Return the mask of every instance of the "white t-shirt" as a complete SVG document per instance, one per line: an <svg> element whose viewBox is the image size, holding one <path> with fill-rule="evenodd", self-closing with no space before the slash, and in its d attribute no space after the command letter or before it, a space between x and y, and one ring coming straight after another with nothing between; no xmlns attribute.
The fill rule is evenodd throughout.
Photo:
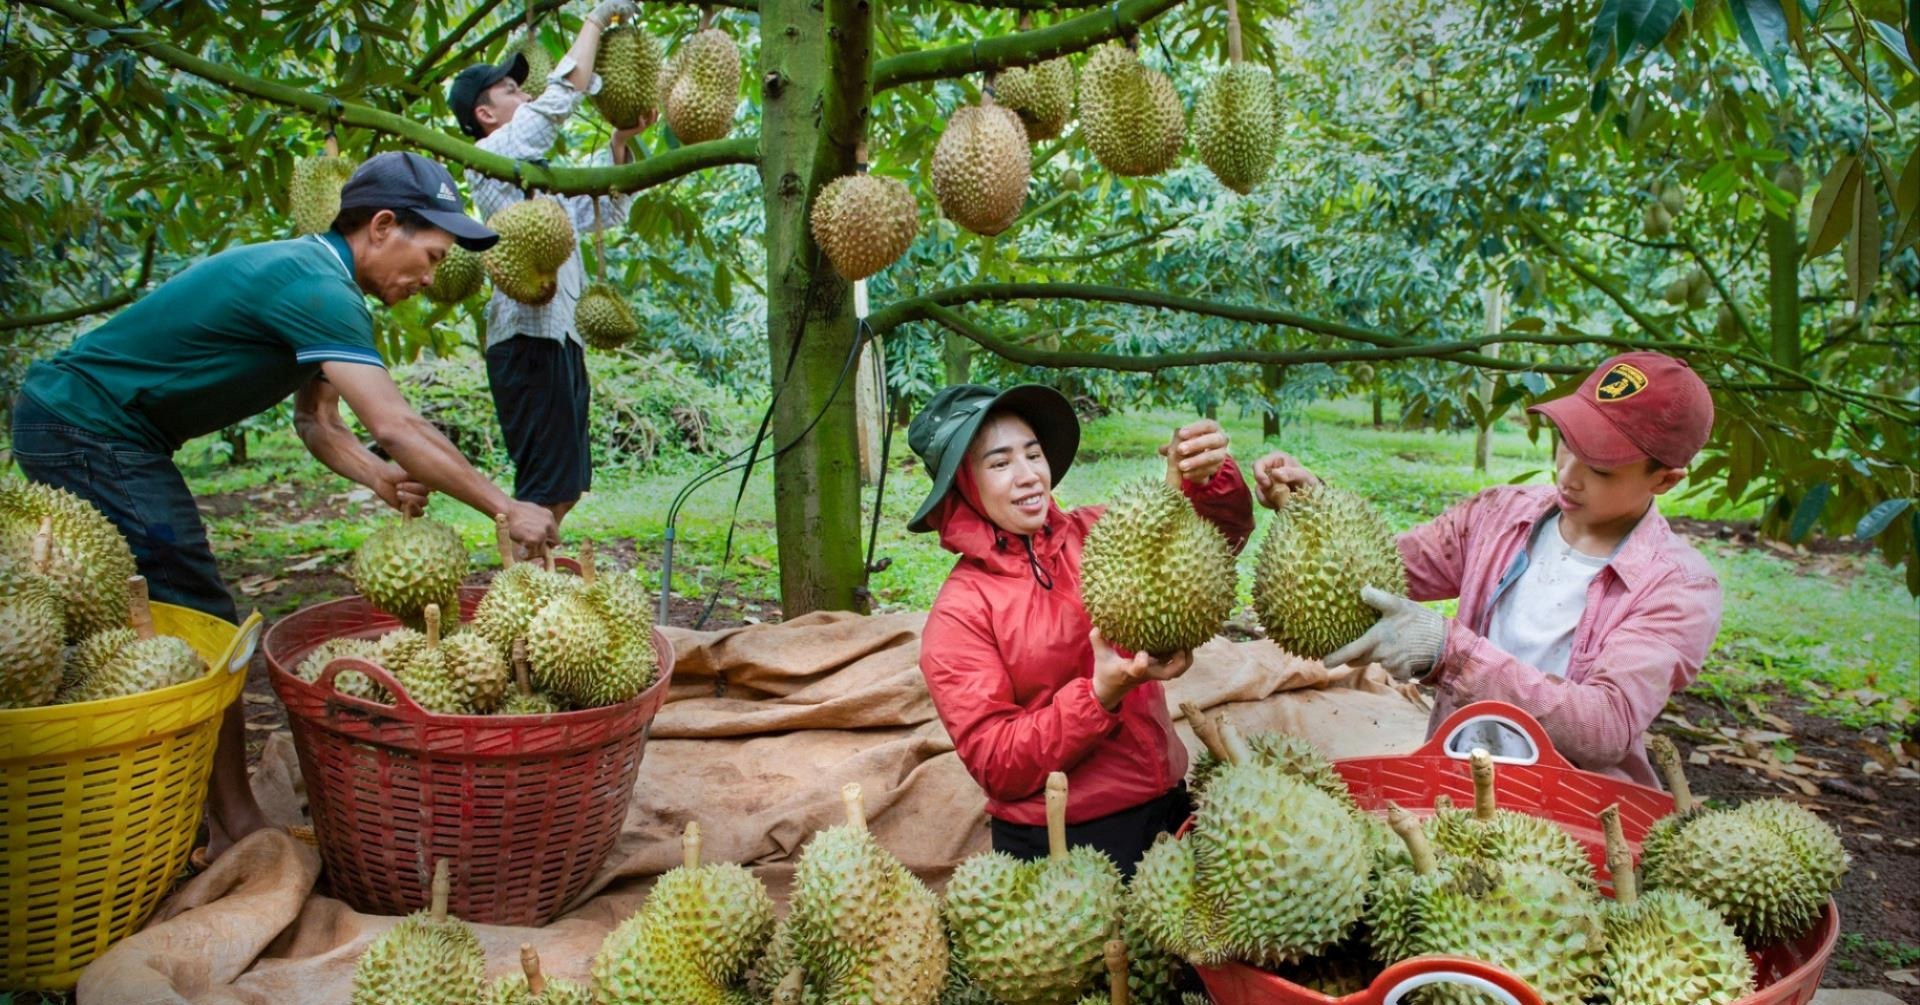
<svg viewBox="0 0 1920 1005"><path fill-rule="evenodd" d="M1588 587L1593 577L1608 564L1611 556L1592 556L1579 552L1566 542L1559 530L1559 513L1552 513L1541 523L1530 546L1528 566L1497 602L1489 620L1488 640L1521 662L1553 676L1565 676L1569 664L1574 633L1586 604Z"/></svg>

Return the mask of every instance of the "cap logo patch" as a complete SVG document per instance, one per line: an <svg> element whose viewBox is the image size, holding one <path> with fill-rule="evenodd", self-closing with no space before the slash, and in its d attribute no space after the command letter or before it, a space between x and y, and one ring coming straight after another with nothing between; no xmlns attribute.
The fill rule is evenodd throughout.
<svg viewBox="0 0 1920 1005"><path fill-rule="evenodd" d="M1644 390L1650 382L1643 372L1630 364L1617 363L1607 371L1598 384L1595 393L1597 400L1601 402L1616 402L1630 398Z"/></svg>
<svg viewBox="0 0 1920 1005"><path fill-rule="evenodd" d="M443 180L436 198L442 201L451 203L458 204L458 197Z"/></svg>

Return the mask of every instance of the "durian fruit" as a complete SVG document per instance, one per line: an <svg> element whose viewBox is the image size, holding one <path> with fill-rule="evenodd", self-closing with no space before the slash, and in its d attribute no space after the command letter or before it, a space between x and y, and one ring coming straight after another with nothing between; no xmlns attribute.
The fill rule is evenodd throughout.
<svg viewBox="0 0 1920 1005"><path fill-rule="evenodd" d="M612 27L602 34L594 69L601 78L602 86L590 99L609 124L620 129L631 129L661 101L659 86L664 51L660 41L638 25L624 23Z"/></svg>
<svg viewBox="0 0 1920 1005"><path fill-rule="evenodd" d="M1215 965L1228 960L1273 967L1316 955L1344 939L1364 907L1372 856L1363 829L1345 803L1282 770L1259 762L1235 730L1222 731L1230 764L1212 772L1186 839L1177 841L1164 836L1147 852L1135 874L1135 907L1153 943L1197 965Z"/></svg>
<svg viewBox="0 0 1920 1005"><path fill-rule="evenodd" d="M1237 577L1232 551L1218 528L1199 516L1184 495L1161 478L1125 484L1095 523L1085 545L1082 562L1082 594L1089 617L1108 642L1125 650L1163 655L1199 647L1218 633L1236 602Z"/></svg>
<svg viewBox="0 0 1920 1005"><path fill-rule="evenodd" d="M446 257L436 267L433 280L422 293L433 302L441 305L460 303L480 291L485 279L485 270L479 253L466 250L457 244L449 245Z"/></svg>
<svg viewBox="0 0 1920 1005"><path fill-rule="evenodd" d="M423 613L430 603L455 612L459 609L459 587L467 572L470 559L465 543L451 526L432 519L404 517L400 522L382 527L369 536L356 551L347 574L372 605L416 629L423 625Z"/></svg>
<svg viewBox="0 0 1920 1005"><path fill-rule="evenodd" d="M449 891L448 860L437 860L429 907L404 918L373 941L356 962L349 1005L479 1005L485 992L484 967L485 955L476 935L465 922L447 915Z"/></svg>
<svg viewBox="0 0 1920 1005"><path fill-rule="evenodd" d="M779 923L767 955L757 970L762 991L771 990L776 1003L784 998L814 1005L932 1005L949 975L948 952L937 898L893 856L883 849L868 830L858 783L848 783L842 791L848 823L820 831L806 844L794 873L788 915Z"/></svg>
<svg viewBox="0 0 1920 1005"><path fill-rule="evenodd" d="M64 611L51 583L44 574L50 559L52 536L51 518L43 518L28 562L0 551L0 709L34 707L50 702L60 687L63 679L63 647L66 633Z"/></svg>
<svg viewBox="0 0 1920 1005"><path fill-rule="evenodd" d="M1127 954L1126 983L1133 1005L1180 1005L1179 989L1187 968L1183 961L1155 944L1139 917L1135 898L1130 884L1124 899L1121 926L1121 938Z"/></svg>
<svg viewBox="0 0 1920 1005"><path fill-rule="evenodd" d="M555 67L555 61L540 42L536 29L530 27L506 53L508 58L515 54L524 55L528 66L528 75L521 85L521 90L531 98L537 98L544 92L548 84L548 79ZM601 54L604 59L605 45L603 35Z"/></svg>
<svg viewBox="0 0 1920 1005"><path fill-rule="evenodd" d="M1647 237L1657 239L1671 234L1674 216L1665 206L1655 203L1647 207L1643 212L1642 223L1643 234Z"/></svg>
<svg viewBox="0 0 1920 1005"><path fill-rule="evenodd" d="M1070 1005L1092 986L1101 972L1104 947L1117 935L1123 886L1118 869L1101 851L1085 846L1068 849L1066 836L1067 776L1053 771L1047 780L1045 794L1050 853L1043 861L1023 862L1003 852L988 852L960 863L946 888L944 912L954 956L975 984L1006 1005Z"/></svg>
<svg viewBox="0 0 1920 1005"><path fill-rule="evenodd" d="M671 75L663 93L665 116L676 137L685 145L724 138L730 130L737 107L741 78L741 62L738 47L726 33L716 28L706 27L688 39L669 65Z"/></svg>
<svg viewBox="0 0 1920 1005"><path fill-rule="evenodd" d="M1772 831L1785 842L1802 869L1812 877L1814 885L1826 895L1837 889L1852 860L1834 830L1805 807L1777 798L1762 798L1743 803L1731 812L1763 830Z"/></svg>
<svg viewBox="0 0 1920 1005"><path fill-rule="evenodd" d="M1656 768L1660 771L1675 802L1675 811L1654 822L1642 840L1639 866L1642 878L1652 875L1664 853L1685 824L1701 813L1713 812L1694 801L1678 750L1671 739L1663 735L1649 733L1644 744Z"/></svg>
<svg viewBox="0 0 1920 1005"><path fill-rule="evenodd" d="M506 531L506 516L499 515L496 520L503 570L495 576L474 612L472 627L496 646L504 657L511 657L514 641L527 637L533 619L547 603L563 594L585 589L580 578L555 572L539 563L513 561L514 546Z"/></svg>
<svg viewBox="0 0 1920 1005"><path fill-rule="evenodd" d="M1604 914L1606 948L1594 1001L1603 1005L1729 1005L1754 991L1754 967L1736 932L1708 905L1689 894L1677 891L1655 891L1640 897L1633 871L1632 856L1621 829L1618 806L1609 806L1601 815L1615 897Z"/></svg>
<svg viewBox="0 0 1920 1005"><path fill-rule="evenodd" d="M1133 1000L1127 980L1129 961L1125 940L1114 939L1107 942L1103 948L1104 969L1107 975L1107 992L1102 994L1089 994L1079 1000L1075 1005L1133 1005Z"/></svg>
<svg viewBox="0 0 1920 1005"><path fill-rule="evenodd" d="M137 572L132 553L119 531L91 504L66 490L0 475L0 553L23 563L33 563L35 540L50 517L52 537L43 573L64 609L66 641L72 644L93 634L125 626L129 615L126 581Z"/></svg>
<svg viewBox="0 0 1920 1005"><path fill-rule="evenodd" d="M1704 308L1708 302L1708 296L1712 289L1711 279L1704 270L1696 267L1685 276L1686 292L1685 301L1689 307L1695 309Z"/></svg>
<svg viewBox="0 0 1920 1005"><path fill-rule="evenodd" d="M1380 615L1361 598L1361 588L1370 585L1394 594L1406 593L1405 570L1389 528L1374 508L1358 495L1334 487L1324 486L1293 494L1271 522L1256 562L1253 603L1270 638L1284 649L1308 659L1320 659L1360 637Z"/></svg>
<svg viewBox="0 0 1920 1005"><path fill-rule="evenodd" d="M513 643L512 658L514 685L496 712L501 715L545 715L566 711L566 705L549 692L537 691L531 687L526 652L526 638L516 638Z"/></svg>
<svg viewBox="0 0 1920 1005"><path fill-rule="evenodd" d="M574 320L575 328L587 346L600 350L613 350L624 346L639 334L640 326L629 303L614 286L603 282L596 282L587 287L576 304Z"/></svg>
<svg viewBox="0 0 1920 1005"><path fill-rule="evenodd" d="M295 669L295 675L308 682L318 682L328 664L335 660L345 658L357 658L381 664L381 646L376 640L362 638L342 637L327 640L312 650ZM357 671L343 670L334 677L333 688L341 693L384 704L391 703L392 697L379 685L366 675Z"/></svg>
<svg viewBox="0 0 1920 1005"><path fill-rule="evenodd" d="M1070 60L1062 57L1027 66L1004 69L994 77L993 92L996 102L1017 114L1025 127L1028 141L1037 142L1057 138L1071 119L1074 106L1074 72Z"/></svg>
<svg viewBox="0 0 1920 1005"><path fill-rule="evenodd" d="M849 282L872 276L902 257L918 233L917 203L909 187L897 179L857 173L836 178L818 192L810 217L812 236L837 272Z"/></svg>
<svg viewBox="0 0 1920 1005"><path fill-rule="evenodd" d="M509 671L495 646L475 632L457 632L441 637L441 607L431 603L424 612L425 634L417 643L410 631L405 636L396 631L383 638L383 665L393 672L409 697L428 712L447 715L487 714L497 709L505 698L509 682Z"/></svg>
<svg viewBox="0 0 1920 1005"><path fill-rule="evenodd" d="M936 197L943 213L964 229L988 236L1000 233L1013 223L1026 200L1031 155L1025 130L1016 114L987 97L978 105L962 107L951 116L933 154L930 169Z"/></svg>
<svg viewBox="0 0 1920 1005"><path fill-rule="evenodd" d="M1671 281L1663 290L1662 298L1667 304L1675 306L1683 306L1687 304L1689 297L1689 287L1686 279L1682 278Z"/></svg>
<svg viewBox="0 0 1920 1005"><path fill-rule="evenodd" d="M1387 823L1409 853L1407 867L1380 872L1369 891L1365 913L1366 930L1373 957L1381 963L1390 964L1417 954L1421 906L1436 889L1454 881L1449 861L1444 863L1436 856L1421 824L1402 808L1389 801Z"/></svg>
<svg viewBox="0 0 1920 1005"><path fill-rule="evenodd" d="M774 905L762 882L741 866L729 863L702 865L700 825L690 820L683 835L684 864L661 875L641 909L607 935L591 965L594 1000L601 1005L744 1005L751 1000L746 984L748 969L765 949L774 930Z"/></svg>
<svg viewBox="0 0 1920 1005"><path fill-rule="evenodd" d="M1194 133L1196 150L1201 160L1228 189L1246 195L1272 171L1280 139L1278 103L1272 75L1266 70L1242 61L1240 25L1236 5L1228 4L1228 34L1229 66L1210 81L1195 103Z"/></svg>
<svg viewBox="0 0 1920 1005"><path fill-rule="evenodd" d="M1260 763L1277 768L1313 786L1358 811L1344 780L1320 751L1305 739L1288 733L1275 731L1255 734L1245 738L1252 757ZM1228 762L1212 750L1214 744L1210 744L1194 758L1189 775L1189 788L1201 798L1213 774ZM1189 723L1198 733L1213 725L1195 706L1187 715ZM1183 712L1192 704L1182 703Z"/></svg>
<svg viewBox="0 0 1920 1005"><path fill-rule="evenodd" d="M132 640L115 634L111 651L69 684L64 684L54 700L61 703L94 701L153 691L195 680L207 672L207 664L188 642L177 637L156 635L153 625L145 577L130 576L126 584Z"/></svg>
<svg viewBox="0 0 1920 1005"><path fill-rule="evenodd" d="M539 957L531 944L521 944L522 973L502 976L491 985L484 1000L484 1005L593 1005L593 996L588 988L564 979L548 978L543 974Z"/></svg>
<svg viewBox="0 0 1920 1005"><path fill-rule="evenodd" d="M653 645L651 599L647 591L631 573L599 574L590 541L581 551L583 599L599 612L610 633L609 661L581 685L566 694L568 698L586 707L599 707L631 700L653 684L658 674L658 655Z"/></svg>
<svg viewBox="0 0 1920 1005"><path fill-rule="evenodd" d="M1143 65L1134 51L1120 44L1107 44L1094 51L1081 73L1081 124L1088 148L1103 167L1121 176L1153 176L1168 170L1176 160L1185 137L1184 113L1177 93L1166 75Z"/></svg>
<svg viewBox="0 0 1920 1005"><path fill-rule="evenodd" d="M328 154L296 159L289 185L288 210L297 235L324 233L331 228L340 210L341 190L354 171L353 163L337 155L330 138Z"/></svg>
<svg viewBox="0 0 1920 1005"><path fill-rule="evenodd" d="M1450 859L1451 872L1442 872L1417 822L1394 806L1389 815L1390 825L1407 841L1416 876L1431 877L1408 888L1399 950L1407 955L1444 954L1480 959L1512 972L1530 985L1547 1005L1579 1005L1592 994L1600 973L1606 938L1596 899L1556 869L1525 863L1497 863L1482 859ZM1476 992L1454 985L1432 985L1423 990L1424 1001L1438 1005L1465 1005L1484 1001ZM1381 932L1375 929L1376 950L1380 947Z"/></svg>
<svg viewBox="0 0 1920 1005"><path fill-rule="evenodd" d="M500 235L496 244L481 254L482 262L496 289L510 299L535 306L549 303L557 291L557 271L576 251L576 238L571 219L563 206L549 198L530 198L505 206L487 220L488 227Z"/></svg>
<svg viewBox="0 0 1920 1005"><path fill-rule="evenodd" d="M1556 869L1587 891L1597 892L1591 860L1581 844L1550 819L1497 808L1493 760L1487 751L1476 747L1470 755L1476 795L1474 812L1438 810L1424 824L1428 839L1440 855L1489 860L1498 863L1531 863Z"/></svg>

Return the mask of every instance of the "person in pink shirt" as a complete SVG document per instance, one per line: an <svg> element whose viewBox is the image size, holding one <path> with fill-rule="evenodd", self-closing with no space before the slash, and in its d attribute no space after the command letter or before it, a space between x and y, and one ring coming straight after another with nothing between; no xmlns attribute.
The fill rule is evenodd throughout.
<svg viewBox="0 0 1920 1005"><path fill-rule="evenodd" d="M1723 591L1703 557L1668 526L1655 501L1678 484L1713 427L1713 403L1705 385L1684 360L1638 351L1604 361L1572 394L1527 409L1550 420L1557 434L1553 485L1489 487L1396 539L1410 584L1407 598L1369 587L1362 595L1382 616L1364 635L1325 658L1328 666L1379 663L1396 678L1431 685L1436 693L1428 734L1460 706L1483 700L1507 701L1541 721L1557 750L1578 767L1657 788L1642 738L1672 693L1694 681L1719 629ZM1284 504L1285 491L1317 484L1318 479L1284 452L1275 451L1255 464L1256 494L1272 509ZM1517 738L1490 729L1471 741L1500 755ZM1458 598L1457 614L1449 618L1417 601Z"/></svg>

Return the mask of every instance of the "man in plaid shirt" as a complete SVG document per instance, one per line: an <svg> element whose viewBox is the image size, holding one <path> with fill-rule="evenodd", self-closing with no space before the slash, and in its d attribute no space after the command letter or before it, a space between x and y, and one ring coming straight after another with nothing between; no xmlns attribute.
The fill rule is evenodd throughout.
<svg viewBox="0 0 1920 1005"><path fill-rule="evenodd" d="M588 431L589 392L582 340L574 328L574 309L587 281L578 248L559 270L556 295L545 305L522 304L495 290L487 310L486 356L490 387L516 473L515 498L547 507L559 522L590 486L592 465ZM602 81L593 71L602 33L614 17L634 18L638 12L632 0L602 0L586 16L574 44L549 76L544 91L536 98L522 90L529 66L518 52L501 64L480 64L461 71L450 88L449 103L461 127L484 150L521 161L544 158L583 97L598 92ZM577 234L622 224L628 213L632 196L550 196L566 208ZM474 204L484 219L526 196L518 186L468 170L467 180ZM651 124L656 114L651 111L631 129L613 131L610 152L614 165L629 163L632 155L627 141Z"/></svg>

